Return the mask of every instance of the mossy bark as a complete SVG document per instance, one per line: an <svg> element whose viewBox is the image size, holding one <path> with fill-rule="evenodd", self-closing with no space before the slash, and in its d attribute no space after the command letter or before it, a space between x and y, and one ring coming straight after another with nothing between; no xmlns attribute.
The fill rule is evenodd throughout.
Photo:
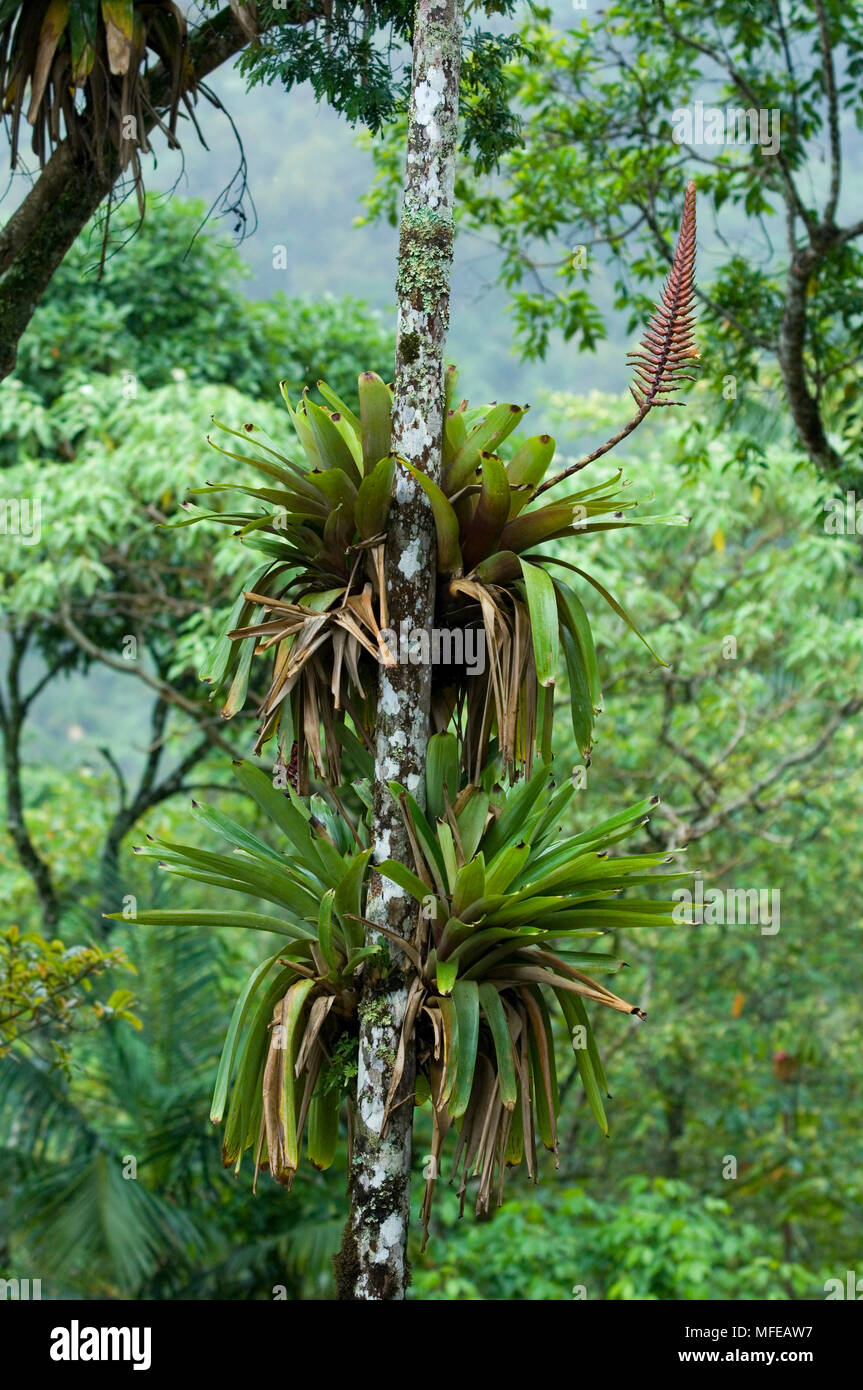
<svg viewBox="0 0 863 1390"><path fill-rule="evenodd" d="M393 453L440 481L444 415L444 354L449 315L449 290L453 241L453 197L463 16L461 0L417 0L407 161L397 277L398 308ZM389 970L370 973L363 986L366 1006L361 1011L355 1150L350 1179L350 1212L336 1265L338 1294L341 1299L384 1300L403 1298L409 1275L406 1253L409 1215L414 1056L411 1048L385 1133L381 1132L408 995L409 975L406 956L391 944ZM423 805L426 749L429 735L431 672L429 665L407 663L382 671L375 736L374 860L391 857L412 865L404 824L385 784L392 779L402 783ZM423 491L404 467L399 465L388 525L386 569L390 626L429 630L433 626L436 573L436 543L433 519ZM418 906L387 880L373 874L366 916L407 939L416 927Z"/></svg>

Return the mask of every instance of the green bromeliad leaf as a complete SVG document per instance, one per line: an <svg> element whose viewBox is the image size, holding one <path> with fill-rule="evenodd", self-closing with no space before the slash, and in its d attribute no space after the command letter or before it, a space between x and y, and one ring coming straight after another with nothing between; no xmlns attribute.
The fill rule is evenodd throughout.
<svg viewBox="0 0 863 1390"><path fill-rule="evenodd" d="M432 823L398 784L390 784L417 856L416 873L391 860L378 865L380 873L418 903L428 903L430 882L439 884L418 964L429 1013L440 1015L440 1045L435 1053L444 1071L441 1083L429 1082L437 1134L442 1136L453 1120L461 1126L459 1153L482 1175L477 1210L485 1210L491 1175L522 1155L534 1169L536 1139L556 1151L559 1102L551 1008L559 1009L574 1048L575 1064L591 1110L604 1133L609 1131L603 1099L607 1085L585 1006L586 1001L626 1013L642 1013L595 978L619 971L623 963L587 942L627 928L673 926L676 903L670 899L621 896L627 888L664 887L691 877L669 868L674 856L665 852L618 853L619 842L640 832L657 799L650 798L564 838L559 825L577 791L572 783L556 789L548 765L537 767L530 779L505 786L490 779L490 788L460 787L453 798L451 763L445 802L442 797L443 761L453 750L442 740L427 766L427 802ZM482 811L470 848L456 830L469 808ZM575 646L581 615L574 604L566 639ZM422 1215L427 1218L434 1189L428 1187Z"/></svg>
<svg viewBox="0 0 863 1390"><path fill-rule="evenodd" d="M656 315L637 361L635 396L639 414L601 448L546 479L556 448L548 434L509 444L528 407L505 402L474 410L455 398L456 373L447 370L441 468L433 477L391 453L393 400L390 388L372 372L360 375L355 409L324 383L292 404L281 385L296 443L284 452L265 443L254 426L219 427L232 443L220 451L258 476L198 488L200 497L227 491L243 500L201 515L231 529L258 559L206 671L227 718L244 706L258 654L271 653L272 675L261 705L257 749L279 737L273 774L245 760L233 766L240 787L264 814L266 826L253 832L219 810L194 806L198 823L220 841L217 849L150 838L139 851L168 872L244 898L241 908L143 910L140 925L269 931L278 946L249 976L234 1006L216 1079L212 1115L224 1125L223 1159L237 1170L251 1148L255 1167L290 1188L299 1165L304 1130L311 1164L327 1169L336 1154L348 1056L360 1070L379 1052L390 1080L378 1121L382 1138L395 1108L427 1095L433 1115L431 1171L422 1208L426 1227L443 1141L454 1126L460 1203L474 1177L478 1213L501 1193L506 1165L523 1160L536 1178L538 1141L557 1156L560 1103L554 1019L565 1024L589 1107L606 1134L606 1081L586 1003L643 1018L643 1011L602 983L623 966L601 940L622 930L672 926L679 909L667 886L689 877L673 867L677 852L619 846L642 831L656 798L566 834L576 785L554 785L552 744L555 684L565 668L574 736L587 757L602 699L596 647L582 598L551 570L557 564L584 581L634 629L627 611L588 569L536 546L651 522L677 523L677 516L642 517L620 474L581 488L568 481L627 436L679 383L688 348L695 191L691 184L672 276L684 307ZM387 530L396 476L425 495L438 539L433 627L451 638L447 654L432 656L425 778L342 786L341 754L377 779L384 758L376 709L379 669L397 662L388 620ZM383 1046L378 1028L362 1032L369 1011L398 998L401 1034ZM70 7L49 5L38 66L51 62ZM101 4L109 36L125 38L134 4ZM388 789L404 827L380 828L378 800ZM671 367L651 343L671 332Z"/></svg>
<svg viewBox="0 0 863 1390"><path fill-rule="evenodd" d="M436 529L438 581L434 627L449 635L449 654L431 654L434 697L448 710L465 707L458 742L462 764L478 777L496 740L506 770L531 770L537 748L542 763L550 756L556 690L566 676L571 724L580 750L588 758L602 698L596 652L584 599L554 574L558 566L575 576L644 639L624 606L586 566L537 548L567 537L573 545L601 531L642 524L684 522L684 516L643 516L620 471L586 487L564 488L572 468L546 479L555 454L555 440L541 433L511 447L508 440L522 423L526 407L506 402L475 410L454 402L455 372L448 372L443 476L439 481L391 455L392 392L375 373L360 374L355 408L321 381L322 406L305 394L293 404L282 387L297 446L274 447L251 424L238 430L214 421L226 444L213 447L260 475L253 485L242 480L208 484L197 492L207 497L228 491L248 500L251 510L200 510L177 525L208 521L230 527L239 541L268 562L251 571L204 673L227 718L240 712L254 687L256 660L265 653L273 663L269 687L260 705L257 752L274 736L284 763L298 742L300 791L308 792L311 776L338 786L346 733L368 741L374 726L378 665L397 659L387 646L383 559L389 510L398 469L410 474L428 498Z"/></svg>

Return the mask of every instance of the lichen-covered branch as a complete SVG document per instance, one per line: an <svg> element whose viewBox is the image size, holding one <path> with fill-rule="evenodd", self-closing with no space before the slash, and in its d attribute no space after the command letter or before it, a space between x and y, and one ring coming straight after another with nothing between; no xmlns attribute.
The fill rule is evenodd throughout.
<svg viewBox="0 0 863 1390"><path fill-rule="evenodd" d="M462 27L462 0L417 0L407 162L397 277L398 306L393 451L438 481L440 477L444 408L444 353L449 313L449 288L453 240L453 200ZM340 1299L381 1300L403 1298L408 1276L406 1251L409 1211L414 1059L411 1051L385 1127L384 1112L408 997L407 960L395 945L388 947L389 967L365 972L361 1010L354 1156L350 1181L350 1212L336 1266ZM387 788L387 781L399 780L422 804L432 676L429 665L407 663L382 670L375 737L374 859L393 857L411 865L410 850L400 813ZM429 630L433 622L436 564L434 521L423 491L400 465L388 526L386 567L390 625ZM409 937L416 927L416 907L393 884L373 874L367 916L401 936Z"/></svg>

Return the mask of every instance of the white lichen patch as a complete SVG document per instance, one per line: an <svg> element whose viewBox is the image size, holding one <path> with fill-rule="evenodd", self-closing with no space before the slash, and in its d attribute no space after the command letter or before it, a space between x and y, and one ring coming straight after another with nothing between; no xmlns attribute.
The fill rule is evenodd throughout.
<svg viewBox="0 0 863 1390"><path fill-rule="evenodd" d="M412 479L400 472L397 477L396 484L396 501L400 504L404 504L412 502L416 496L416 486Z"/></svg>
<svg viewBox="0 0 863 1390"><path fill-rule="evenodd" d="M430 142L434 142L440 138L436 117L438 110L444 101L447 81L443 65L433 64L428 67L425 78L416 85L414 93L414 113L417 124L427 129Z"/></svg>
<svg viewBox="0 0 863 1390"><path fill-rule="evenodd" d="M377 1069L366 1074L366 1080L373 1083L358 1091L360 1116L366 1128L376 1135L380 1134L384 1118L384 1095L380 1085L380 1075ZM361 1074L363 1069L361 1060L357 1071Z"/></svg>
<svg viewBox="0 0 863 1390"><path fill-rule="evenodd" d="M376 1262L383 1262L394 1257L401 1258L401 1244L403 1233L403 1223L398 1213L392 1213L381 1225L379 1235L379 1242L375 1257Z"/></svg>
<svg viewBox="0 0 863 1390"><path fill-rule="evenodd" d="M400 706L398 693L386 675L382 674L380 683L379 706L380 711L390 717L398 716Z"/></svg>
<svg viewBox="0 0 863 1390"><path fill-rule="evenodd" d="M373 902L381 904L382 911L381 920L386 921L386 910L393 901L404 899L403 890L391 880L381 877L381 890Z"/></svg>
<svg viewBox="0 0 863 1390"><path fill-rule="evenodd" d="M415 537L404 550L399 560L398 569L409 581L424 568L424 548L419 537Z"/></svg>
<svg viewBox="0 0 863 1390"><path fill-rule="evenodd" d="M420 411L413 405L407 405L396 419L395 428L399 441L400 452L410 460L419 461L434 442L430 427ZM414 500L416 493L416 485L407 474L400 472L397 478L396 489L396 500L403 503ZM410 481L410 490L405 489L405 481Z"/></svg>

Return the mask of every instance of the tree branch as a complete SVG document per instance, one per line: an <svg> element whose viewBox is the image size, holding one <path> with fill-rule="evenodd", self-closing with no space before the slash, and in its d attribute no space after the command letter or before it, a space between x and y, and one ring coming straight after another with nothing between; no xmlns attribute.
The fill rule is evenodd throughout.
<svg viewBox="0 0 863 1390"><path fill-rule="evenodd" d="M752 806L759 814L787 803L788 797L777 798L770 802L762 802L761 794L780 781L793 769L813 762L830 742L838 730L863 708L863 698L856 697L844 702L835 712L816 739L773 763L771 769L749 786L746 791L724 803L717 805L706 815L697 813L693 819L688 812L675 812L664 802L661 811L670 817L679 833L683 832L689 844L713 832L742 810Z"/></svg>
<svg viewBox="0 0 863 1390"><path fill-rule="evenodd" d="M798 437L812 460L822 471L835 476L843 469L843 460L830 444L827 438L817 396L811 392L807 381L804 355L807 335L807 291L810 280L821 258L814 247L808 246L804 250L793 252L786 279L786 293L780 329L778 360L785 391ZM789 208L789 221L793 221L793 214Z"/></svg>
<svg viewBox="0 0 863 1390"><path fill-rule="evenodd" d="M121 169L117 150L102 150L99 163L84 151L76 156L66 139L57 146L29 193L0 233L0 381L14 369L18 344L53 276L71 246L112 189ZM189 61L194 77L188 81L186 91L240 52L250 40L230 8L225 9L203 24L189 40ZM149 100L154 112L146 122L148 132L159 124L158 113L170 104L173 78L160 63L149 79ZM317 6L297 0L291 10L279 11L270 24L307 23L319 14Z"/></svg>
<svg viewBox="0 0 863 1390"><path fill-rule="evenodd" d="M682 32L668 17L664 0L658 5L661 22L666 29L680 44L704 55L726 72L732 83L752 107L759 108L764 105L727 53L718 51L710 45ZM789 202L811 233L816 228L816 220L801 199L785 156L779 150L772 156L780 173Z"/></svg>
<svg viewBox="0 0 863 1390"><path fill-rule="evenodd" d="M20 692L21 665L30 640L31 629L26 629L21 633L13 630L10 635L11 649L7 673L8 700L4 710L3 729L7 827L19 861L33 882L45 927L49 929L55 927L60 915L60 903L55 890L50 868L38 853L29 833L24 816L24 801L22 780L21 741L25 712Z"/></svg>
<svg viewBox="0 0 863 1390"><path fill-rule="evenodd" d="M60 606L59 619L66 632L88 656L106 666L127 675L133 675L156 693L161 699L191 715L197 724L207 731L207 736L210 743L221 748L233 758L237 756L237 750L217 732L218 717L208 716L202 704L185 696L166 681L149 673L138 663L130 662L114 656L93 642L77 625L72 617L67 603L63 601Z"/></svg>
<svg viewBox="0 0 863 1390"><path fill-rule="evenodd" d="M830 145L831 169L830 191L823 218L824 225L832 226L837 208L841 189L841 148L839 110L832 42L830 38L827 17L823 0L814 0L818 20L819 38L823 67L825 91L828 107L828 125Z"/></svg>
<svg viewBox="0 0 863 1390"><path fill-rule="evenodd" d="M462 0L418 0L415 16L407 159L397 275L398 314L391 452L440 483L445 410L444 353L448 325L453 236L453 208L463 16ZM393 1070L408 1012L410 985L405 954L397 948L387 974L373 968L362 975L354 1152L349 1181L350 1211L336 1265L338 1295L343 1300L402 1300L406 1289L415 1052L411 1041L399 1076ZM422 807L431 704L431 666L427 664L381 669L374 735L376 755L372 830L373 864L388 855L410 864L410 842L400 810L386 788L390 778L415 788ZM390 624L428 631L434 620L436 563L434 518L414 477L399 464L385 551L386 593ZM372 874L367 898L366 919L387 932L387 941L410 938L416 927L415 906L403 892L385 891L380 874ZM417 557L410 568L399 564L407 552ZM370 928L370 941L382 939Z"/></svg>

